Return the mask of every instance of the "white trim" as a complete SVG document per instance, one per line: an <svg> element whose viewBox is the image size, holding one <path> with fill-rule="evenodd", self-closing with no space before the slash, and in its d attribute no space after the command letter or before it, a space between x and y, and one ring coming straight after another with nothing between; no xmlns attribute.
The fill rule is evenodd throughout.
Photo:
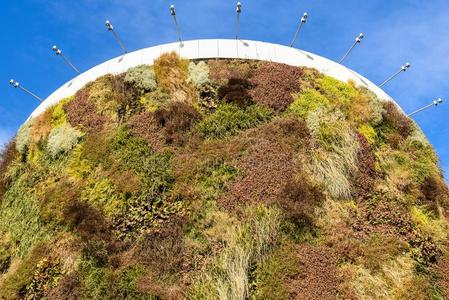
<svg viewBox="0 0 449 300"><path fill-rule="evenodd" d="M372 91L382 100L395 101L376 85L364 77L342 65L320 56L301 50L281 45L257 41L241 40L207 39L209 40L198 40L186 41L181 44L177 42L143 49L120 56L100 64L81 74L62 86L45 99L43 103L37 107L30 117L34 117L45 111L49 107L57 103L63 99L72 96L86 84L102 76L110 73L115 74L123 73L132 67L143 64L151 65L162 53L174 51L178 52L183 58L190 59L211 59L215 58L240 59L247 59L269 61L286 64L294 66L301 66L314 68L321 72L344 82L352 79L357 85L365 87Z"/></svg>

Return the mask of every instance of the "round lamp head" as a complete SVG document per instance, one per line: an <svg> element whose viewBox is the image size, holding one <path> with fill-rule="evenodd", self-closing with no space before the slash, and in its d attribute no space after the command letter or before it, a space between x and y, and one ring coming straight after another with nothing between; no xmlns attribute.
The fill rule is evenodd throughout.
<svg viewBox="0 0 449 300"><path fill-rule="evenodd" d="M176 6L172 5L170 7L170 12L172 16L175 16L176 14L175 7Z"/></svg>

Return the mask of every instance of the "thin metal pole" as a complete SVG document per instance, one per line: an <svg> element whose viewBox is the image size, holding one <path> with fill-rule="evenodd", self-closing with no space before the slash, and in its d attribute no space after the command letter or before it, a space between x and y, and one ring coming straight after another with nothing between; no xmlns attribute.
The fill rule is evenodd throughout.
<svg viewBox="0 0 449 300"><path fill-rule="evenodd" d="M339 62L341 64L349 55L355 47L357 44L361 43L362 39L364 38L364 34L362 33L361 32L357 38L356 38L354 43L351 47L346 53L343 57Z"/></svg>
<svg viewBox="0 0 449 300"><path fill-rule="evenodd" d="M106 26L108 30L109 31L110 31L117 42L125 54L129 52L128 51L123 43L115 31L113 25L109 22L111 21L106 21Z"/></svg>
<svg viewBox="0 0 449 300"><path fill-rule="evenodd" d="M438 106L443 103L443 100L440 98L439 98L435 100L430 104L425 106L424 107L417 110L413 112L408 115L410 117L417 114L418 113L430 108L434 106Z"/></svg>
<svg viewBox="0 0 449 300"><path fill-rule="evenodd" d="M241 2L238 2L236 8L236 14L237 12L236 19L236 37L237 41L239 39L240 25L240 15L242 11L242 6Z"/></svg>
<svg viewBox="0 0 449 300"><path fill-rule="evenodd" d="M390 77L381 84L378 86L382 88L384 86L389 82L391 81L399 75L400 73L408 71L406 70L411 67L411 64L407 63L401 67L401 69Z"/></svg>
<svg viewBox="0 0 449 300"><path fill-rule="evenodd" d="M294 47L293 46L297 38L300 31L303 26L307 21L308 17L308 14L306 13L305 12L302 18L301 17L300 23L294 36L292 41L290 45L290 47Z"/></svg>
<svg viewBox="0 0 449 300"><path fill-rule="evenodd" d="M61 57L67 65L73 69L76 73L81 74L81 73L65 56L62 52L57 46L53 46L52 50L54 51L57 56L61 56Z"/></svg>
<svg viewBox="0 0 449 300"><path fill-rule="evenodd" d="M178 38L179 41L182 45L182 41L180 29L177 19L176 14L175 7L176 6L172 5L170 7L171 16L172 14L175 25Z"/></svg>
<svg viewBox="0 0 449 300"><path fill-rule="evenodd" d="M40 97L30 91L24 87L19 84L19 83L12 79L11 79L9 83L15 88L18 88L28 94L41 102L45 101Z"/></svg>

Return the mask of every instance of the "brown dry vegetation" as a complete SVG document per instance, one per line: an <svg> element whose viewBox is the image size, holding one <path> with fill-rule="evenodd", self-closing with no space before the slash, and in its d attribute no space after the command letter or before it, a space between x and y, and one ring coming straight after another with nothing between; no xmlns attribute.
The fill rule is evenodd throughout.
<svg viewBox="0 0 449 300"><path fill-rule="evenodd" d="M377 173L375 169L375 161L371 145L368 142L365 137L358 133L357 132L357 137L359 145L359 149L357 155L357 164L358 168L355 173L352 174L353 190L353 198L362 200L365 199L371 194L375 187L374 187L377 176L378 177Z"/></svg>
<svg viewBox="0 0 449 300"><path fill-rule="evenodd" d="M253 101L267 106L277 111L284 111L293 101L292 94L300 91L300 80L303 74L303 69L282 64L272 63L261 63L259 67L254 72L251 77L250 81L253 87L250 92Z"/></svg>
<svg viewBox="0 0 449 300"><path fill-rule="evenodd" d="M299 245L296 250L296 254L300 262L298 268L300 273L296 277L291 279L288 284L288 288L290 295L290 299L296 299L300 300L304 299L311 300L315 300L336 299L337 294L340 281L337 271L337 259L332 249L322 246Z"/></svg>
<svg viewBox="0 0 449 300"><path fill-rule="evenodd" d="M1 152L0 155L0 203L3 196L9 187L10 181L6 175L7 170L11 163L17 158L18 158L19 154L16 149L16 145L14 140L13 140L7 144Z"/></svg>
<svg viewBox="0 0 449 300"><path fill-rule="evenodd" d="M84 131L88 133L93 133L101 131L108 122L108 117L98 114L94 103L88 101L86 94L88 94L88 90L82 89L76 94L74 99L66 104L64 108L67 114L67 120L73 127L77 127Z"/></svg>

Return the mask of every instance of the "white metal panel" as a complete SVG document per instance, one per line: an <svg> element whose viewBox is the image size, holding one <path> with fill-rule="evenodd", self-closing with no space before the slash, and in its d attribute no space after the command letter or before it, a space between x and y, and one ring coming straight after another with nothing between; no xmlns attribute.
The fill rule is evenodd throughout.
<svg viewBox="0 0 449 300"><path fill-rule="evenodd" d="M175 51L184 58L191 59L230 58L251 59L278 62L294 66L302 66L314 68L325 74L345 82L352 79L356 84L369 89L377 95L380 99L394 101L383 90L364 77L354 71L349 69L344 66L323 57L301 50L281 45L255 41L235 40L210 39L208 40L200 40L186 41L182 43L178 42L152 47L140 50L120 56L105 62L81 74L62 86L54 92L40 105L39 105L29 118L34 117L45 111L49 107L57 103L63 99L73 95L87 83L109 73L118 74L124 72L130 68L142 64L151 64L163 53Z"/></svg>

